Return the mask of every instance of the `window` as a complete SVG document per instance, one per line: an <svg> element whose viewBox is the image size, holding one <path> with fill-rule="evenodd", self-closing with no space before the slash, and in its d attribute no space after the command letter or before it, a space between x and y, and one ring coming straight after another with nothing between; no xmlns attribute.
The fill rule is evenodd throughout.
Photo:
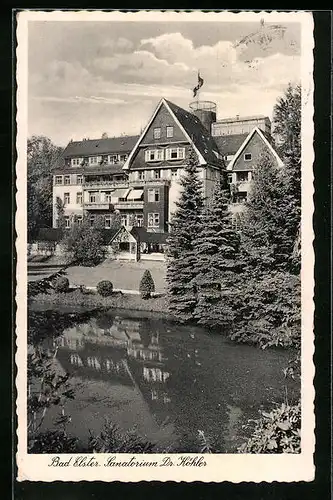
<svg viewBox="0 0 333 500"><path fill-rule="evenodd" d="M106 216L105 214L105 227L106 229L110 229L111 227L111 214L107 214Z"/></svg>
<svg viewBox="0 0 333 500"><path fill-rule="evenodd" d="M232 174L228 174L228 183L231 184L232 182Z"/></svg>
<svg viewBox="0 0 333 500"><path fill-rule="evenodd" d="M168 148L166 151L166 158L167 160L171 160L184 159L185 157L185 148Z"/></svg>
<svg viewBox="0 0 333 500"><path fill-rule="evenodd" d="M233 159L234 155L226 155L223 157L225 159L223 160L230 161Z"/></svg>
<svg viewBox="0 0 333 500"><path fill-rule="evenodd" d="M145 180L145 172L143 171L139 171L138 174L138 179L141 180Z"/></svg>
<svg viewBox="0 0 333 500"><path fill-rule="evenodd" d="M167 138L172 138L174 134L173 126L167 126L166 128L166 132Z"/></svg>
<svg viewBox="0 0 333 500"><path fill-rule="evenodd" d="M71 161L71 165L73 166L77 166L81 164L82 160L82 158L72 158Z"/></svg>
<svg viewBox="0 0 333 500"><path fill-rule="evenodd" d="M95 222L95 215L93 214L91 215L90 216L89 221L91 226L93 226Z"/></svg>
<svg viewBox="0 0 333 500"><path fill-rule="evenodd" d="M148 213L148 227L152 228L153 227L159 227L159 217L160 219L159 213Z"/></svg>
<svg viewBox="0 0 333 500"><path fill-rule="evenodd" d="M64 178L64 184L66 185L70 185L70 175L65 175Z"/></svg>
<svg viewBox="0 0 333 500"><path fill-rule="evenodd" d="M96 203L97 201L97 194L93 192L91 193L89 193L89 202L92 203Z"/></svg>
<svg viewBox="0 0 333 500"><path fill-rule="evenodd" d="M70 204L70 193L64 193L64 203L65 205Z"/></svg>
<svg viewBox="0 0 333 500"><path fill-rule="evenodd" d="M83 197L83 193L81 192L77 192L76 197L76 204L81 205L82 205Z"/></svg>
<svg viewBox="0 0 333 500"><path fill-rule="evenodd" d="M236 175L237 181L241 182L245 182L248 181L248 172L237 172Z"/></svg>
<svg viewBox="0 0 333 500"><path fill-rule="evenodd" d="M177 179L178 177L178 169L171 169L171 175L172 179Z"/></svg>
<svg viewBox="0 0 333 500"><path fill-rule="evenodd" d="M159 200L159 189L148 189L148 202L158 202Z"/></svg>
<svg viewBox="0 0 333 500"><path fill-rule="evenodd" d="M105 201L108 203L112 203L111 199L112 195L111 192L105 192Z"/></svg>
<svg viewBox="0 0 333 500"><path fill-rule="evenodd" d="M83 216L81 215L77 215L76 217L76 221L78 225L81 225L83 220Z"/></svg>
<svg viewBox="0 0 333 500"><path fill-rule="evenodd" d="M117 155L109 155L108 159L109 163L114 164L116 164L118 162L118 158Z"/></svg>
<svg viewBox="0 0 333 500"><path fill-rule="evenodd" d="M145 151L145 160L146 162L157 161L162 161L164 158L164 151L163 149L160 149L156 150L149 150Z"/></svg>
<svg viewBox="0 0 333 500"><path fill-rule="evenodd" d="M62 185L63 183L63 177L62 175L59 175L55 176L55 184L58 185Z"/></svg>
<svg viewBox="0 0 333 500"><path fill-rule="evenodd" d="M64 217L65 221L65 228L70 228L70 217L68 216L66 216Z"/></svg>
<svg viewBox="0 0 333 500"><path fill-rule="evenodd" d="M156 179L160 179L161 175L161 174L160 170L154 170L153 173L153 178Z"/></svg>
<svg viewBox="0 0 333 500"><path fill-rule="evenodd" d="M98 162L98 157L96 156L94 157L89 157L89 163L92 164L97 164Z"/></svg>
<svg viewBox="0 0 333 500"><path fill-rule="evenodd" d="M244 156L244 160L247 161L251 161L252 159L252 154L250 153L245 153Z"/></svg>
<svg viewBox="0 0 333 500"><path fill-rule="evenodd" d="M127 159L127 155L120 155L120 162L125 162Z"/></svg>
<svg viewBox="0 0 333 500"><path fill-rule="evenodd" d="M232 224L233 228L235 231L239 231L241 229L242 225L242 216L240 213L236 213L232 218Z"/></svg>
<svg viewBox="0 0 333 500"><path fill-rule="evenodd" d="M153 135L154 139L160 139L161 137L161 128L159 127L155 128L154 127Z"/></svg>
<svg viewBox="0 0 333 500"><path fill-rule="evenodd" d="M128 220L127 215L121 215L121 225L126 226L127 226L127 222Z"/></svg>
<svg viewBox="0 0 333 500"><path fill-rule="evenodd" d="M143 225L143 214L137 214L135 218L136 218L136 225L140 227L144 226Z"/></svg>
<svg viewBox="0 0 333 500"><path fill-rule="evenodd" d="M235 196L235 202L238 203L245 203L247 200L247 193L245 192L237 192Z"/></svg>
<svg viewBox="0 0 333 500"><path fill-rule="evenodd" d="M82 183L83 185L83 176L81 175L77 175L77 184L81 185Z"/></svg>

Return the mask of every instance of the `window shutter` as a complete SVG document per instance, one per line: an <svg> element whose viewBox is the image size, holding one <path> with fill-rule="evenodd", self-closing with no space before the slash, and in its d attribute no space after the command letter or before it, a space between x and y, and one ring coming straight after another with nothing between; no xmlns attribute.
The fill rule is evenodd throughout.
<svg viewBox="0 0 333 500"><path fill-rule="evenodd" d="M177 155L179 159L184 159L185 153L185 148L178 148Z"/></svg>
<svg viewBox="0 0 333 500"><path fill-rule="evenodd" d="M170 148L166 149L166 160L169 160L170 158L170 149L168 149Z"/></svg>
<svg viewBox="0 0 333 500"><path fill-rule="evenodd" d="M149 150L146 150L145 153L145 161L148 162L149 160L149 152L150 154Z"/></svg>

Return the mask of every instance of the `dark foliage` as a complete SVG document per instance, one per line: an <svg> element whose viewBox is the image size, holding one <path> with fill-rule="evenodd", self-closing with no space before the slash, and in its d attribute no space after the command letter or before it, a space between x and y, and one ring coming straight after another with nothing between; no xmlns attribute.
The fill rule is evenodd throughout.
<svg viewBox="0 0 333 500"><path fill-rule="evenodd" d="M170 306L170 312L178 317L180 321L186 321L192 319L193 312L196 305L196 290L193 280L195 276L195 265L196 259L194 243L198 233L200 225L200 219L203 207L202 188L202 183L198 176L197 170L198 160L194 152L190 150L185 169L185 173L180 182L183 189L181 193L180 198L176 204L176 210L173 216L168 241L167 264L167 274L168 294Z"/></svg>
<svg viewBox="0 0 333 500"><path fill-rule="evenodd" d="M141 279L139 286L139 290L143 299L147 299L151 297L151 293L155 291L155 286L154 281L149 270L147 269L146 269Z"/></svg>
<svg viewBox="0 0 333 500"><path fill-rule="evenodd" d="M100 281L97 285L97 293L103 297L107 297L113 294L113 285L110 281L106 280L102 280L104 281Z"/></svg>
<svg viewBox="0 0 333 500"><path fill-rule="evenodd" d="M64 293L68 291L69 289L69 279L64 276L60 276L56 278L53 283L54 290L59 293Z"/></svg>

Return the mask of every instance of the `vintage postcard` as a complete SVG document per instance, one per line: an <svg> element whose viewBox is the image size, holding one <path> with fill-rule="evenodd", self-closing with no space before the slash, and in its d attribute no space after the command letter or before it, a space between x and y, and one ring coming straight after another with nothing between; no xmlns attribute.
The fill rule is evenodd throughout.
<svg viewBox="0 0 333 500"><path fill-rule="evenodd" d="M314 354L313 149L313 22L311 12L251 12L67 11L26 11L17 12L17 166L16 224L17 238L16 340L18 441L16 459L19 481L171 481L234 482L311 481L314 477L315 420L314 415Z"/></svg>

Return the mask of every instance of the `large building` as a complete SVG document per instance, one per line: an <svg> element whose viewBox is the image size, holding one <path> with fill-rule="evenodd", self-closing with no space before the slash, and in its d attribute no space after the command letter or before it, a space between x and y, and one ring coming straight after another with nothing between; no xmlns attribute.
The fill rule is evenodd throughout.
<svg viewBox="0 0 333 500"><path fill-rule="evenodd" d="M103 216L105 229L111 228L112 215L116 210L120 213L122 226L130 232L132 227L142 227L141 236L155 246L166 242L164 236L168 231L168 226L175 208L175 203L179 198L181 187L179 181L183 173L189 149L195 150L198 160L198 172L203 184L203 195L207 200L211 196L215 184L225 169L228 173L229 182L233 185L231 211L236 214L240 212L251 188L251 178L252 172L262 153L268 154L279 165L283 164L275 151L271 135L271 124L268 117L259 116L230 118L216 121L216 104L208 101L196 101L186 110L167 100L162 98L140 136L127 136L70 142L64 150L64 166L55 172L53 184L53 227L58 227L57 198L63 202L66 227L70 227L73 220L81 221L85 212L93 225L98 215ZM156 234L148 237L149 232Z"/></svg>

